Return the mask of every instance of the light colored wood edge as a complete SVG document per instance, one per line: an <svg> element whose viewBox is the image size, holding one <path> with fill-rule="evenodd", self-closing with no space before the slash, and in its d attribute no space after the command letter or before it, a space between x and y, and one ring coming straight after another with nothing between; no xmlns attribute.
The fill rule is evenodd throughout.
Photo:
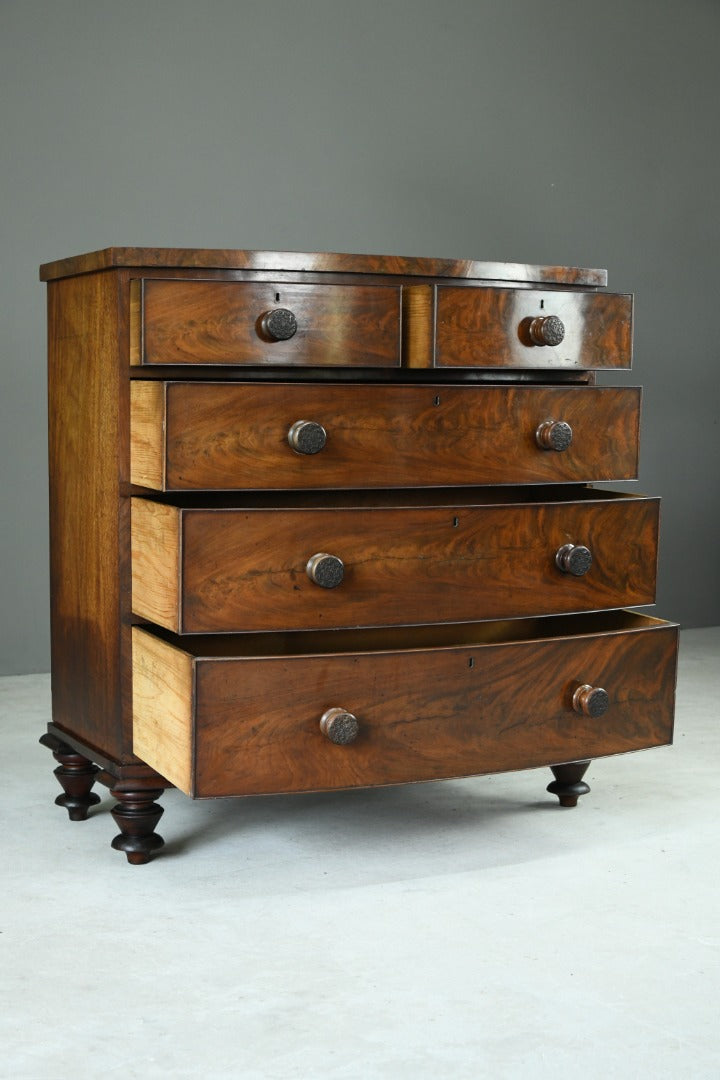
<svg viewBox="0 0 720 1080"><path fill-rule="evenodd" d="M166 433L166 386L164 382L135 380L131 383L130 448L130 478L132 484L161 491L165 491L166 455L165 437Z"/></svg>
<svg viewBox="0 0 720 1080"><path fill-rule="evenodd" d="M193 763L194 659L189 654L168 644L140 628L133 626L133 753L186 794L193 795Z"/></svg>
<svg viewBox="0 0 720 1080"><path fill-rule="evenodd" d="M181 512L178 508L139 498L132 498L131 506L132 611L136 614L175 632L180 631L180 546Z"/></svg>
<svg viewBox="0 0 720 1080"><path fill-rule="evenodd" d="M435 304L436 288L432 285L413 285L403 287L402 298L403 322L403 367L417 369L427 369L434 367L434 344Z"/></svg>
<svg viewBox="0 0 720 1080"><path fill-rule="evenodd" d="M133 278L130 283L129 324L130 353L129 360L131 366L142 365L142 280Z"/></svg>

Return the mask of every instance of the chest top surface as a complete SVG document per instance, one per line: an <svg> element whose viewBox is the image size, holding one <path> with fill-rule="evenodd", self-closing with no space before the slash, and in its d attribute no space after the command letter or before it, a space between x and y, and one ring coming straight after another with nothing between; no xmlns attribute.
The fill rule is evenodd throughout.
<svg viewBox="0 0 720 1080"><path fill-rule="evenodd" d="M537 265L515 262L484 261L469 259L422 258L408 256L280 251L256 251L237 249L209 249L118 247L109 247L97 251L47 263L40 267L40 279L46 281L112 268L217 269L296 273L300 272L378 274L411 277L523 282L600 287L607 285L607 271L600 269Z"/></svg>

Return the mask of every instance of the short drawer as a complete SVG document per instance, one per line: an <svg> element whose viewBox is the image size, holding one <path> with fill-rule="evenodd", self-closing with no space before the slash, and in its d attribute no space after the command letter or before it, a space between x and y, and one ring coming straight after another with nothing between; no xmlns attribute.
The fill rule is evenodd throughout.
<svg viewBox="0 0 720 1080"><path fill-rule="evenodd" d="M366 285L333 285L181 279L145 279L134 283L131 324L131 363L154 365L237 365L393 368L400 365L401 343L401 290L400 286Z"/></svg>
<svg viewBox="0 0 720 1080"><path fill-rule="evenodd" d="M252 636L168 641L137 627L133 631L133 713L134 753L183 791L198 798L358 787L521 769L641 749L671 742L677 644L677 627L627 611L604 615L403 631Z"/></svg>
<svg viewBox="0 0 720 1080"><path fill-rule="evenodd" d="M140 498L132 499L132 555L133 611L137 615L179 633L310 629L468 621L635 606L654 602L659 500L585 490L551 500L545 489L472 490L472 500L452 501L452 493L426 493L425 506L418 495L397 496L325 495L322 508L310 496L281 499L277 496L230 508L164 504Z"/></svg>
<svg viewBox="0 0 720 1080"><path fill-rule="evenodd" d="M436 302L435 367L450 367L537 369L629 369L632 357L632 295L590 291L483 288L437 286Z"/></svg>
<svg viewBox="0 0 720 1080"><path fill-rule="evenodd" d="M638 388L511 386L330 385L134 381L131 388L131 481L154 490L372 488L580 482L633 479L637 473L640 392Z"/></svg>

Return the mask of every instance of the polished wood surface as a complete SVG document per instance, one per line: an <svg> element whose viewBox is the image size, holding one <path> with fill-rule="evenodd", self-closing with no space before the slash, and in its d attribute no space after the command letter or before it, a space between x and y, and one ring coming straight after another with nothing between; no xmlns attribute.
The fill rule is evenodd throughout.
<svg viewBox="0 0 720 1080"><path fill-rule="evenodd" d="M189 792L199 797L368 786L534 767L670 743L677 642L676 627L634 616L636 630L624 629L625 613L616 613L617 632L593 634L591 616L582 636L382 653L344 653L258 658L195 658L197 692L193 714L195 761ZM335 745L320 732L319 719L332 706L349 710L359 721L358 737L348 745ZM606 686L611 702L607 714L596 720L572 711L572 693L586 679ZM136 666L145 647L152 647L152 634L137 630ZM159 741L151 764L161 772L165 767L165 749ZM184 751L190 756L190 737Z"/></svg>
<svg viewBox="0 0 720 1080"><path fill-rule="evenodd" d="M511 387L284 385L173 382L166 384L135 380L132 385L131 439L132 483L157 490L414 487L489 484L580 482L633 479L637 474L640 391L636 388L576 387ZM325 447L314 455L297 454L289 445L287 432L299 419L320 423L328 435ZM562 452L542 450L535 435L540 425L552 419L571 424L572 444Z"/></svg>
<svg viewBox="0 0 720 1080"><path fill-rule="evenodd" d="M578 771L590 757L667 743L671 738L676 628L617 608L654 601L659 500L597 492L584 484L633 477L637 471L639 390L595 386L594 369L629 366L631 355L631 297L601 293L604 270L377 256L168 249L111 248L42 267L49 289L49 354L53 719L43 740L60 761L61 803L80 819L94 801L92 780L109 786L117 800L115 847L140 864L160 848L158 795L170 784L202 796L330 789L551 765L557 776L551 789L569 806L586 788Z"/></svg>
<svg viewBox="0 0 720 1080"><path fill-rule="evenodd" d="M126 444L127 406L119 382L119 291L115 274L79 277L51 283L48 292L48 354L52 705L53 720L59 729L73 733L87 744L121 760L130 737L125 743L120 663L122 606L121 599L122 575L129 571L127 520L120 502L120 457Z"/></svg>
<svg viewBox="0 0 720 1080"><path fill-rule="evenodd" d="M632 297L627 294L599 293L523 289L469 288L439 285L437 291L435 366L441 367L572 369L629 369L632 357ZM564 337L559 345L533 345L528 328L535 317L551 315L559 317L564 327Z"/></svg>
<svg viewBox="0 0 720 1080"><path fill-rule="evenodd" d="M347 273L497 280L602 286L607 284L606 270L501 262L380 255L260 251L229 249L179 249L124 247L111 247L97 251L44 264L40 269L40 280L49 280L116 267L143 267L205 269L326 273L343 274Z"/></svg>
<svg viewBox="0 0 720 1080"><path fill-rule="evenodd" d="M165 514L176 513L183 540L181 556L180 613L175 615L175 580L151 567L146 575L139 563L133 574L133 609L171 630L187 633L275 630L512 618L525 615L591 610L653 603L655 588L658 500L641 498L606 498L599 493L588 498L546 504L474 505L447 502L443 506L269 509L180 509L147 501L143 508L143 535L132 544L154 550L157 565L173 561L177 529L166 525ZM343 582L334 589L321 588L308 577L307 562L319 551L337 557L344 565ZM561 573L554 562L557 551L568 542L588 545L594 558L590 570L581 577ZM162 554L166 534L172 537L166 557ZM139 516L133 509L133 528Z"/></svg>
<svg viewBox="0 0 720 1080"><path fill-rule="evenodd" d="M400 366L401 288L383 285L308 285L291 283L148 279L142 283L142 341L139 349L131 349L131 359L138 354L144 364L199 364L394 367ZM297 322L297 331L287 340L272 340L263 327L263 317L277 308L291 310Z"/></svg>

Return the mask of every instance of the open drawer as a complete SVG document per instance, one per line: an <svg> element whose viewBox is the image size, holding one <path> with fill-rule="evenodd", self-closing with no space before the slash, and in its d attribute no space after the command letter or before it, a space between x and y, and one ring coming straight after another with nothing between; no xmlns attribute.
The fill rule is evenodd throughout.
<svg viewBox="0 0 720 1080"><path fill-rule="evenodd" d="M257 635L181 639L133 628L133 722L135 754L188 795L208 797L360 787L521 769L636 750L671 742L677 647L677 626L626 610L607 614L402 630Z"/></svg>

